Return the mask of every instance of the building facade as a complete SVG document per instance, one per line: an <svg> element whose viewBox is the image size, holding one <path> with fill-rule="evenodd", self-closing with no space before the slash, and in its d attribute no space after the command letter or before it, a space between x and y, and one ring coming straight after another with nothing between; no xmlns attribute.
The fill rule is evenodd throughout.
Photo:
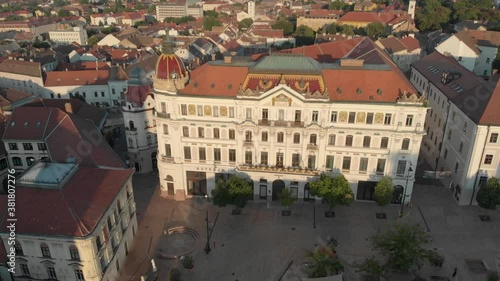
<svg viewBox="0 0 500 281"><path fill-rule="evenodd" d="M50 31L49 34L49 38L58 45L68 45L74 42L76 42L81 45L86 45L87 43L87 35L86 30L81 27L73 27L72 29L68 30L62 30Z"/></svg>
<svg viewBox="0 0 500 281"><path fill-rule="evenodd" d="M500 176L499 167L500 148L498 138L500 131L500 117L497 108L500 97L500 89L496 81L486 81L481 77L468 70L453 58L435 52L412 65L411 81L417 90L427 98L430 109L426 117L426 135L422 146L423 155L434 170L443 174L443 181L453 192L453 197L459 205L468 205L477 204L475 197L479 188L486 183L488 178Z"/></svg>
<svg viewBox="0 0 500 281"><path fill-rule="evenodd" d="M373 42L367 39L361 52L369 47L378 56L377 60L364 60L347 55L332 64L319 63L311 57L290 54L272 55L257 61L235 61L229 56L223 61L210 61L190 73L174 62L179 59L173 54L164 54L159 58L156 74L153 79L156 104L157 126L163 129L158 131L158 164L161 188L164 195L182 198L208 194L214 189L216 180L233 175L245 178L252 187L254 199L277 200L277 194L284 188L290 188L295 196L302 200L314 200L307 183L324 172L342 173L347 177L357 200L373 200L374 186L383 175L393 176L396 187L393 202L399 204L406 185L406 194L411 196L413 177L406 171L417 161L427 109L413 87L395 66L379 62L390 60L384 52L375 47Z"/></svg>
<svg viewBox="0 0 500 281"><path fill-rule="evenodd" d="M158 4L156 7L156 17L159 22L163 22L165 18L169 17L176 18L180 18L188 15L188 2L184 0L180 0L175 2L176 1L166 3Z"/></svg>

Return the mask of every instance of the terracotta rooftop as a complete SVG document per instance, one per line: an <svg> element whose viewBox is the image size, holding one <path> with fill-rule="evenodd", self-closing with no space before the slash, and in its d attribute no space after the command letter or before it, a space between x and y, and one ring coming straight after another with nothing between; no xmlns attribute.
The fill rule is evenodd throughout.
<svg viewBox="0 0 500 281"><path fill-rule="evenodd" d="M41 63L35 62L15 60L5 60L4 62L0 63L0 72L5 72L9 73L22 75L36 77L41 77L42 75L40 64Z"/></svg>
<svg viewBox="0 0 500 281"><path fill-rule="evenodd" d="M408 49L406 45L402 43L400 39L395 37L390 37L388 38L384 38L379 40L381 44L382 44L389 54L397 53Z"/></svg>
<svg viewBox="0 0 500 281"><path fill-rule="evenodd" d="M477 41L478 46L479 45L494 46L500 46L500 32L494 31L471 30L470 30L466 30L467 34Z"/></svg>
<svg viewBox="0 0 500 281"><path fill-rule="evenodd" d="M33 97L32 96L32 95L28 93L11 88L8 89L4 91L6 92L0 92L0 94L3 98L11 103L13 103Z"/></svg>
<svg viewBox="0 0 500 281"><path fill-rule="evenodd" d="M419 40L410 36L408 36L401 39L399 40L408 48L406 49L410 52L415 50L421 48L421 46Z"/></svg>
<svg viewBox="0 0 500 281"><path fill-rule="evenodd" d="M62 189L49 189L20 186L16 186L16 203L19 207L16 211L16 218L26 223L16 225L16 233L23 234L58 236L75 237L84 237L90 235L116 197L118 193L131 177L133 170L126 170L100 169L79 167ZM0 231L6 232L8 223L4 217L0 223Z"/></svg>
<svg viewBox="0 0 500 281"><path fill-rule="evenodd" d="M99 130L92 121L78 117L76 114L68 114L59 109L50 107L19 107L14 109L1 140L20 140L45 141L50 158L53 162L66 162L69 157L75 157L81 166L90 167L107 167L122 168L125 166L102 136ZM81 154L79 152L83 143L90 147L91 153ZM62 142L66 146L61 146Z"/></svg>
<svg viewBox="0 0 500 281"><path fill-rule="evenodd" d="M500 125L500 112L497 107L500 102L500 92L499 85L494 81L487 82L482 77L478 76L461 65L452 57L448 57L443 55L438 52L434 52L411 65L438 88L452 102L466 114L471 120L477 124L486 125ZM459 73L460 77L446 84L441 82L444 70L450 73ZM471 107L472 101L474 110L466 110ZM481 93L481 98L477 98L477 93Z"/></svg>
<svg viewBox="0 0 500 281"><path fill-rule="evenodd" d="M396 14L390 13L365 12L363 12L351 11L342 16L339 20L341 22L364 22L362 23L378 22L383 24L387 24L388 23L392 20L398 16Z"/></svg>
<svg viewBox="0 0 500 281"><path fill-rule="evenodd" d="M129 80L125 73L121 67L113 67L108 70L91 70L69 71L53 71L47 72L44 85L46 87L65 86L72 85L107 85L108 81Z"/></svg>

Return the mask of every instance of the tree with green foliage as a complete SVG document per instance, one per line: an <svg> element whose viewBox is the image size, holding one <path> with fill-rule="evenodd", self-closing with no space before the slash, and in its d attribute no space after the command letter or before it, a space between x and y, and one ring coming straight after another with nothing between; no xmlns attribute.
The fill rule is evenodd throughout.
<svg viewBox="0 0 500 281"><path fill-rule="evenodd" d="M383 207L389 205L393 197L394 187L393 181L391 177L387 176L384 176L377 184L375 188L374 194L375 196L375 200L377 203L381 208L381 209L383 213Z"/></svg>
<svg viewBox="0 0 500 281"><path fill-rule="evenodd" d="M487 0L457 0L452 4L453 12L453 20L457 21L468 20L479 20L477 19L485 20L485 11L491 10L492 5L491 1Z"/></svg>
<svg viewBox="0 0 500 281"><path fill-rule="evenodd" d="M4 21L20 21L24 20L24 17L17 15L7 15L9 16L5 17Z"/></svg>
<svg viewBox="0 0 500 281"><path fill-rule="evenodd" d="M87 43L89 46L93 46L97 44L99 41L99 40L96 36L92 36L88 38Z"/></svg>
<svg viewBox="0 0 500 281"><path fill-rule="evenodd" d="M66 17L71 16L71 14L68 10L62 9L60 9L57 14L59 18L60 17Z"/></svg>
<svg viewBox="0 0 500 281"><path fill-rule="evenodd" d="M344 175L340 174L332 177L324 173L315 181L310 182L310 191L312 195L320 197L325 200L332 210L337 204L349 206L354 200L354 195L347 180Z"/></svg>
<svg viewBox="0 0 500 281"><path fill-rule="evenodd" d="M365 259L360 265L355 266L357 274L358 273L363 271L366 275L366 281L380 281L380 277L387 279L388 279L389 275L389 273L385 267L378 262L375 258L375 257Z"/></svg>
<svg viewBox="0 0 500 281"><path fill-rule="evenodd" d="M156 12L156 5L152 4L154 5L150 5L147 9L149 14L155 14Z"/></svg>
<svg viewBox="0 0 500 281"><path fill-rule="evenodd" d="M79 0L79 4L85 5L89 4L89 0Z"/></svg>
<svg viewBox="0 0 500 281"><path fill-rule="evenodd" d="M245 180L235 176L230 176L227 180L222 179L217 181L215 189L213 189L211 193L214 205L221 207L228 205L234 205L237 209L244 208L246 204L251 197L253 192L252 188Z"/></svg>
<svg viewBox="0 0 500 281"><path fill-rule="evenodd" d="M431 242L430 236L424 231L420 225L416 224L411 224L401 223L388 228L385 232L376 234L371 239L374 249L380 252L387 260L384 267L405 271L413 271L418 269L423 265L424 261L435 261L438 255L439 259L444 262L444 258L439 255L435 250L428 250L428 246ZM430 265L436 266L435 262Z"/></svg>
<svg viewBox="0 0 500 281"><path fill-rule="evenodd" d="M377 37L385 33L385 27L382 23L376 22L372 22L367 25L365 29L366 34L371 37Z"/></svg>
<svg viewBox="0 0 500 281"><path fill-rule="evenodd" d="M342 1L336 0L335 0L328 5L328 9L331 10L338 10L349 11L350 9L350 5Z"/></svg>
<svg viewBox="0 0 500 281"><path fill-rule="evenodd" d="M247 29L253 24L253 20L251 18L247 18L245 19L244 19L238 23L239 27L239 30Z"/></svg>
<svg viewBox="0 0 500 281"><path fill-rule="evenodd" d="M294 36L296 40L296 45L299 46L310 45L314 44L315 38L315 31L311 28L307 26L301 25L296 30L294 34Z"/></svg>
<svg viewBox="0 0 500 281"><path fill-rule="evenodd" d="M109 34L116 32L120 31L119 30L118 28L113 26L108 26L110 27L106 27L101 29L101 33L108 35Z"/></svg>
<svg viewBox="0 0 500 281"><path fill-rule="evenodd" d="M304 260L304 267L310 278L315 278L326 277L339 274L343 272L344 267L340 262L337 255L334 247L339 245L338 244L335 239L331 239L325 246L318 248L314 251L308 252Z"/></svg>
<svg viewBox="0 0 500 281"><path fill-rule="evenodd" d="M207 17L218 18L219 14L219 13L213 10L207 10L209 11L204 11L204 16Z"/></svg>
<svg viewBox="0 0 500 281"><path fill-rule="evenodd" d="M197 20L192 16L184 16L180 18L166 17L163 22L166 23L174 23L178 25L185 23L186 23Z"/></svg>
<svg viewBox="0 0 500 281"><path fill-rule="evenodd" d="M203 26L204 30L211 31L214 26L222 26L221 22L216 18L212 17L204 17L203 22Z"/></svg>
<svg viewBox="0 0 500 281"><path fill-rule="evenodd" d="M287 209L294 204L297 200L297 198L293 197L290 189L285 188L278 194L278 198L281 204L282 205Z"/></svg>
<svg viewBox="0 0 500 281"><path fill-rule="evenodd" d="M493 178L488 179L486 186L481 187L477 194L476 199L480 207L486 210L495 210L496 206L500 204L500 179L495 177L491 177Z"/></svg>
<svg viewBox="0 0 500 281"><path fill-rule="evenodd" d="M46 49L48 49L52 46L47 42L42 42L38 40L37 40L33 43L33 47L36 48L43 49L41 48Z"/></svg>
<svg viewBox="0 0 500 281"><path fill-rule="evenodd" d="M443 6L439 0L424 0L420 2L421 6L416 11L416 18L417 28L421 31L432 31L440 29L442 25L448 23L450 19L451 11L448 7Z"/></svg>
<svg viewBox="0 0 500 281"><path fill-rule="evenodd" d="M327 34L336 34L341 32L342 31L342 27L336 24L333 23L328 26L325 26L326 30L325 30Z"/></svg>
<svg viewBox="0 0 500 281"><path fill-rule="evenodd" d="M295 45L289 41L287 41L283 42L283 43L279 45L275 45L275 48L278 50L290 49L295 47Z"/></svg>
<svg viewBox="0 0 500 281"><path fill-rule="evenodd" d="M294 29L294 28L293 24L284 17L280 17L272 26L273 29L282 29L284 33L285 36L291 35L293 33Z"/></svg>
<svg viewBox="0 0 500 281"><path fill-rule="evenodd" d="M352 36L355 35L354 29L355 30L354 26L348 25L343 25L342 24L341 29L342 34L344 34L348 36Z"/></svg>
<svg viewBox="0 0 500 281"><path fill-rule="evenodd" d="M54 0L53 2L53 6L57 8L63 7L68 5L69 2L65 0Z"/></svg>
<svg viewBox="0 0 500 281"><path fill-rule="evenodd" d="M169 272L168 274L167 281L182 281L181 272L176 268L172 268Z"/></svg>
<svg viewBox="0 0 500 281"><path fill-rule="evenodd" d="M500 277L498 273L499 272L493 271L489 273L487 277L487 281L499 281L500 279Z"/></svg>
<svg viewBox="0 0 500 281"><path fill-rule="evenodd" d="M194 267L194 260L193 256L188 255L181 257L181 262L184 268L189 269L195 268Z"/></svg>

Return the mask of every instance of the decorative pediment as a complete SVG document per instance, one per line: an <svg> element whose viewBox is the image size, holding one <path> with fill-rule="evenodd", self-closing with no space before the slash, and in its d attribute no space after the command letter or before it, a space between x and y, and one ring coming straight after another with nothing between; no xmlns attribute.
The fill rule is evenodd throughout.
<svg viewBox="0 0 500 281"><path fill-rule="evenodd" d="M274 106L278 105L276 104L277 102L279 106L279 103L287 103L289 107L290 106L292 105L292 98L291 98L286 95L282 93L272 98L272 105Z"/></svg>

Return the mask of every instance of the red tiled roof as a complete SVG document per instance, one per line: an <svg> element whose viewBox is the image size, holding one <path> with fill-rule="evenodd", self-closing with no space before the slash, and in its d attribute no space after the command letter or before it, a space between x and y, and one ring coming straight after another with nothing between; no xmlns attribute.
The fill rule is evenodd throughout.
<svg viewBox="0 0 500 281"><path fill-rule="evenodd" d="M44 86L47 87L61 86L76 85L106 85L109 79L110 75L110 70L83 70L79 71L54 71L46 72L46 76Z"/></svg>
<svg viewBox="0 0 500 281"><path fill-rule="evenodd" d="M18 207L15 218L26 223L16 225L16 233L21 234L50 235L76 237L84 237L91 234L125 183L129 180L133 173L131 169L123 170L100 169L79 167L77 172L71 177L61 190L16 186L16 203ZM0 224L0 231L5 232L8 223L5 218Z"/></svg>
<svg viewBox="0 0 500 281"><path fill-rule="evenodd" d="M347 13L339 19L340 22L344 21L353 22L364 22L362 23L378 22L384 24L386 24L398 16L391 13L362 12L352 11Z"/></svg>
<svg viewBox="0 0 500 281"><path fill-rule="evenodd" d="M4 98L10 102L13 103L32 97L32 95L26 92L21 91L14 89L10 88L5 91L6 92L1 94L3 98Z"/></svg>
<svg viewBox="0 0 500 281"><path fill-rule="evenodd" d="M489 45L500 46L500 32L495 31L491 31L471 30L467 30L466 32L473 38L478 41L479 45L484 42L485 43L489 43Z"/></svg>
<svg viewBox="0 0 500 281"><path fill-rule="evenodd" d="M407 47L408 52L414 51L415 50L419 48L421 48L419 40L410 36L408 36L399 40Z"/></svg>
<svg viewBox="0 0 500 281"><path fill-rule="evenodd" d="M397 53L404 50L407 50L407 46L400 41L401 40L395 37L387 37L389 38L384 38L379 40L380 42L384 47L390 54L395 53Z"/></svg>
<svg viewBox="0 0 500 281"><path fill-rule="evenodd" d="M350 39L345 40L313 45L306 46L280 51L284 53L303 54L316 60L321 63L329 63L334 62L348 54L351 50L357 46L365 38L361 37Z"/></svg>
<svg viewBox="0 0 500 281"><path fill-rule="evenodd" d="M324 17L327 16L334 16L342 14L344 12L341 10L331 10L319 9L317 10L312 10L309 12L309 16L313 17L320 16Z"/></svg>
<svg viewBox="0 0 500 281"><path fill-rule="evenodd" d="M492 125L499 126L500 124L500 109L499 111L498 107L500 104L500 79L496 82L496 86L482 115L479 121L480 124L485 125Z"/></svg>
<svg viewBox="0 0 500 281"><path fill-rule="evenodd" d="M283 30L269 29L262 29L258 28L260 29L254 29L253 28L252 33L258 36L272 38L280 38L284 37L284 32Z"/></svg>

